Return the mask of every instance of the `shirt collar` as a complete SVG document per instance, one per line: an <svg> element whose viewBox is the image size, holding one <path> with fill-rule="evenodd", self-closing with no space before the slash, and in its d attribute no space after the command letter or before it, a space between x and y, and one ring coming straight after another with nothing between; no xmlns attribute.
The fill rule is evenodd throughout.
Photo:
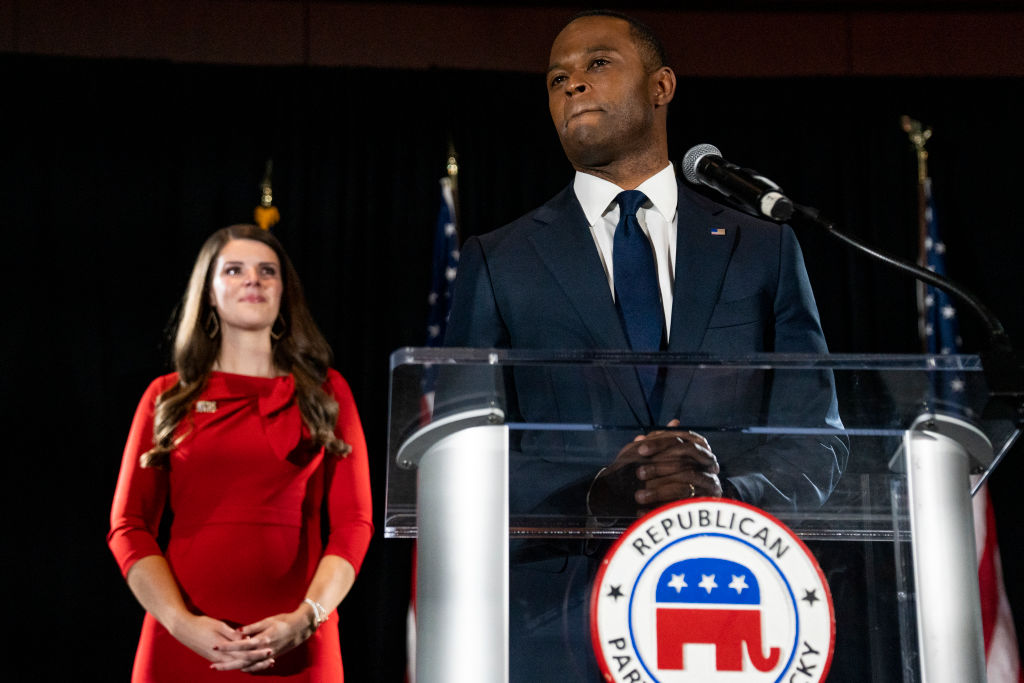
<svg viewBox="0 0 1024 683"><path fill-rule="evenodd" d="M623 189L611 182L590 174L576 171L573 188L590 226L596 225L601 218L611 207L616 197ZM663 169L640 184L636 189L642 191L666 221L671 221L675 216L678 198L677 180L671 163Z"/></svg>

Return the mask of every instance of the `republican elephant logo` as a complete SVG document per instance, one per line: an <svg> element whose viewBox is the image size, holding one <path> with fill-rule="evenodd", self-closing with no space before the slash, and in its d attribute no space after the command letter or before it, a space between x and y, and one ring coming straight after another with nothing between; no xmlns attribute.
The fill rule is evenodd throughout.
<svg viewBox="0 0 1024 683"><path fill-rule="evenodd" d="M615 542L596 574L591 592L591 637L603 679L609 683L794 683L822 683L828 676L834 647L835 621L830 592L814 556L801 540L776 518L748 504L724 499L694 498L664 506L635 521Z"/></svg>
<svg viewBox="0 0 1024 683"><path fill-rule="evenodd" d="M744 646L752 666L760 672L770 671L779 663L780 647L771 647L766 655L763 651L761 599L759 585L753 573L742 564L721 558L698 557L675 562L660 573L655 592L657 667L662 670L685 670L684 647L688 644L709 644L715 646L716 670L721 671L742 671Z"/></svg>

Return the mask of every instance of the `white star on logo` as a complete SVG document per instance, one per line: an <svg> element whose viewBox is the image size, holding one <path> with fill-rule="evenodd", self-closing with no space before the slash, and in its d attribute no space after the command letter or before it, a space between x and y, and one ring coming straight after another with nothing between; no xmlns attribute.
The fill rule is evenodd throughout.
<svg viewBox="0 0 1024 683"><path fill-rule="evenodd" d="M737 576L733 575L730 583L728 587L736 590L737 594L741 594L742 590L749 587L746 583L744 575Z"/></svg>
<svg viewBox="0 0 1024 683"><path fill-rule="evenodd" d="M962 392L965 387L965 382L960 379L956 379L951 381L950 385L951 389L955 392Z"/></svg>
<svg viewBox="0 0 1024 683"><path fill-rule="evenodd" d="M455 225L452 223L446 223L444 229L445 235L448 236L455 234Z"/></svg>
<svg viewBox="0 0 1024 683"><path fill-rule="evenodd" d="M436 304L438 299L438 296L437 292L430 292L430 293L428 297L428 304L432 305Z"/></svg>
<svg viewBox="0 0 1024 683"><path fill-rule="evenodd" d="M446 268L445 275L446 279L450 282L455 280L456 276L456 268Z"/></svg>
<svg viewBox="0 0 1024 683"><path fill-rule="evenodd" d="M942 307L941 311L943 318L947 319L951 319L955 316L956 312L954 307L949 305Z"/></svg>
<svg viewBox="0 0 1024 683"><path fill-rule="evenodd" d="M712 591L712 589L718 587L718 585L715 581L715 575L702 575L702 581L698 585L702 588L706 589L709 595Z"/></svg>
<svg viewBox="0 0 1024 683"><path fill-rule="evenodd" d="M438 336L440 332L440 327L436 325L428 326L428 333L429 337L433 338Z"/></svg>
<svg viewBox="0 0 1024 683"><path fill-rule="evenodd" d="M668 583L669 587L676 589L677 594L681 592L681 589L688 586L684 579L685 574L672 574L672 580Z"/></svg>
<svg viewBox="0 0 1024 683"><path fill-rule="evenodd" d="M934 296L930 294L928 294L925 298L925 306L930 307L934 305Z"/></svg>

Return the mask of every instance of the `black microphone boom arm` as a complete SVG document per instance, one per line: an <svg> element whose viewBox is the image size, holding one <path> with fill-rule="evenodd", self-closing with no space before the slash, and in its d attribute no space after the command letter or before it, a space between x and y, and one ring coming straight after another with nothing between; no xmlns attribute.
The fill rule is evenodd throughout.
<svg viewBox="0 0 1024 683"><path fill-rule="evenodd" d="M909 261L878 250L840 231L834 222L823 217L817 209L794 203L792 215L788 222L797 227L811 227L824 230L837 239L872 257L946 292L968 306L984 321L988 338L987 348L980 353L983 370L992 400L986 408L986 416L1012 419L1017 426L1024 425L1024 370L1017 358L1011 342L1002 324L989 308L967 289L947 278Z"/></svg>

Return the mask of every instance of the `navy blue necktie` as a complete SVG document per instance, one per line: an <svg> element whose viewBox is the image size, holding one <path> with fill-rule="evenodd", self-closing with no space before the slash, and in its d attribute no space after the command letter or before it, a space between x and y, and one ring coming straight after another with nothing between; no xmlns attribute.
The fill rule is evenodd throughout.
<svg viewBox="0 0 1024 683"><path fill-rule="evenodd" d="M621 210L613 241L613 263L614 285L617 303L631 349L635 351L658 351L661 347L664 324L664 316L655 264L651 244L639 224L636 214L637 210L648 198L641 192L636 190L622 191L616 198Z"/></svg>

